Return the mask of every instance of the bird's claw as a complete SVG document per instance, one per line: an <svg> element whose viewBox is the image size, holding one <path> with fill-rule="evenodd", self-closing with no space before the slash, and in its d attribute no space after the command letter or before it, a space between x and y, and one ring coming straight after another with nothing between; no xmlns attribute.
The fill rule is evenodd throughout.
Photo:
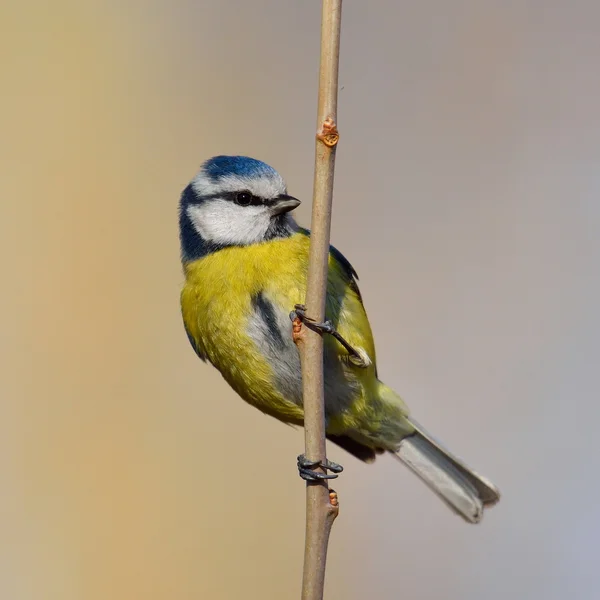
<svg viewBox="0 0 600 600"><path fill-rule="evenodd" d="M291 311L289 317L292 322L298 320L305 324L312 329L316 330L323 333L323 329L328 327L332 327L331 323L327 321L321 324L317 322L306 314L306 306L302 304L294 304L294 310Z"/></svg>
<svg viewBox="0 0 600 600"><path fill-rule="evenodd" d="M338 477L338 474L342 469L341 465L327 461L327 467L325 467L320 463L310 463L315 467L319 466L331 470L335 467L337 470L330 474L322 473L315 471L311 468L304 467L298 464L298 469L300 477L306 481L310 481L314 482L318 481L334 479Z"/></svg>
<svg viewBox="0 0 600 600"><path fill-rule="evenodd" d="M304 324L309 328L322 334L326 333L333 336L349 353L349 360L357 366L364 368L371 365L371 361L367 354L361 349L359 350L355 348L342 336L338 333L330 320L326 320L321 324L306 315L306 306L301 304L296 304L293 311L290 312L290 320L295 324L294 335L299 336L300 328L297 323Z"/></svg>
<svg viewBox="0 0 600 600"><path fill-rule="evenodd" d="M340 465L326 459L324 462L320 461L312 461L308 459L303 454L298 456L297 461L297 465L300 477L307 481L317 481L333 479L337 478L339 473L343 472L343 467ZM319 467L333 472L330 474L317 472L312 469Z"/></svg>

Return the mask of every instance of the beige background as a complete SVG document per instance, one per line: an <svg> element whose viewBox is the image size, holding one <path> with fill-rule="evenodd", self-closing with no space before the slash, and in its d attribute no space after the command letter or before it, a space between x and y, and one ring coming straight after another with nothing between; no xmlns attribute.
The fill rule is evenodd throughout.
<svg viewBox="0 0 600 600"><path fill-rule="evenodd" d="M0 408L0 597L7 600L261 599L298 597L303 544L304 492L293 465L303 436L244 405L213 370L196 359L181 327L178 304L180 283L176 212L178 194L203 160L217 153L246 153L271 163L287 177L290 191L306 201L298 211L301 222L309 223L320 9L318 1L71 1L3 3L0 16L0 58L2 69L0 216L1 269ZM343 135L338 157L333 240L356 266L378 344L380 375L405 396L420 420L503 489L503 502L475 529L454 518L430 492L388 457L367 468L335 448L330 455L347 467L337 485L343 507L330 544L328 599L597 599L600 527L598 430L600 157L600 9L597 2L434 0L423 2L378 1L345 3L339 124Z"/></svg>

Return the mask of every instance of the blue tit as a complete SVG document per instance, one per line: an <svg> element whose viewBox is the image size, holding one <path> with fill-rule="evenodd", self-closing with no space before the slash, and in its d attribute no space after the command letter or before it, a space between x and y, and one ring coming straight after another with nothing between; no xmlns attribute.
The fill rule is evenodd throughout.
<svg viewBox="0 0 600 600"><path fill-rule="evenodd" d="M262 161L242 156L218 156L206 161L181 195L179 209L181 253L185 282L181 294L182 317L189 340L198 357L213 364L239 396L260 410L288 424L303 425L301 369L298 350L293 340L290 313L296 304L305 300L310 231L298 226L290 214L301 202L287 194L286 184L279 173ZM470 523L479 522L485 508L499 501L499 490L443 447L414 420L402 398L378 379L373 336L357 283L357 274L347 259L334 247L330 246L326 316L337 336L324 336L325 404L327 438L361 460L369 463L381 452L390 452L424 481L445 503Z"/></svg>

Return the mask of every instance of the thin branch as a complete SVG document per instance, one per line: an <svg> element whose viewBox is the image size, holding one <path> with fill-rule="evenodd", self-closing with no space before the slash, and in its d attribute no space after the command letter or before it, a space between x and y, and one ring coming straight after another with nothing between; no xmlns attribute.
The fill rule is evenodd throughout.
<svg viewBox="0 0 600 600"><path fill-rule="evenodd" d="M338 76L341 14L342 0L322 0L321 52L318 103L318 113L313 201L306 306L306 314L317 322L324 322L327 283L329 248L335 157L336 146L339 138L336 125L337 114ZM306 501L306 529L302 600L321 600L323 596L327 550L330 531L339 509L335 492L329 489L326 481L318 482L307 482ZM302 367L305 438L305 454L308 459L324 462L326 458L324 399L323 342L321 335L305 327L298 341Z"/></svg>

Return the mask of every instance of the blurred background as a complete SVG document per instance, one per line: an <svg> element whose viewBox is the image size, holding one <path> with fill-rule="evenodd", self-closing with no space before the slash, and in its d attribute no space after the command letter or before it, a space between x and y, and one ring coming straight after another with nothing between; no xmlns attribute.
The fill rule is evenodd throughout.
<svg viewBox="0 0 600 600"><path fill-rule="evenodd" d="M0 597L7 600L299 598L304 536L304 487L294 467L304 436L245 405L213 370L194 357L179 315L180 269L176 210L179 194L205 158L221 153L249 154L270 163L286 176L290 191L305 201L298 211L300 223L310 223L320 12L319 1L122 0L3 2L0 15L1 110L0 243ZM329 547L327 599L594 599L598 594L599 485L600 194L600 74L600 7L597 2L434 0L418 2L344 2L339 121L342 136L338 154L332 240L356 266L378 346L379 376L407 399L416 417L502 490L503 498L478 527L467 526L391 457L366 467L333 446L329 455L347 468L335 486L342 506ZM245 464L247 456L262 457L262 467Z"/></svg>

